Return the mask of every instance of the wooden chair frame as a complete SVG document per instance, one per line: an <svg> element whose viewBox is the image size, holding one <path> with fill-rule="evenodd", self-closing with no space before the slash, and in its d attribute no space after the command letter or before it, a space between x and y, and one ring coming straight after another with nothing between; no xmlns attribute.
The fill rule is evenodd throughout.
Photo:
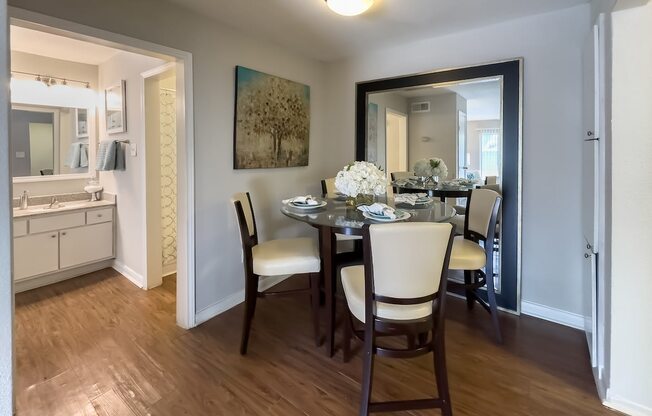
<svg viewBox="0 0 652 416"><path fill-rule="evenodd" d="M260 277L253 272L253 247L258 244L258 238L256 221L250 194L246 192L247 200L251 210L252 221L254 232L250 235L247 225L244 209L240 201L234 201L235 208L238 221L244 256L245 290L245 310L241 337L240 354L244 356L247 352L249 337L252 323L258 298L263 298L269 296L298 295L308 293L310 294L315 343L318 347L321 342L320 334L319 309L320 288L319 290L320 273L309 273L309 288L280 291L272 291L258 292L258 286Z"/></svg>
<svg viewBox="0 0 652 416"><path fill-rule="evenodd" d="M445 356L444 321L448 270L454 234L454 225L451 230L441 275L440 284L437 292L423 297L407 299L376 295L374 291L374 280L373 261L369 231L369 225L365 225L363 232L365 278L365 317L364 330L354 330L352 313L347 309L349 317L345 319L344 354L344 361L348 362L350 355L350 341L353 335L364 342L363 373L360 415L367 415L372 412L402 411L435 408L441 408L443 415L452 415ZM426 354L433 352L436 383L439 397L427 399L380 402L371 402L374 355L393 358L410 358ZM413 320L394 320L384 319L375 315L375 303L380 302L398 305L413 305L428 302L433 301L432 315L424 318ZM378 346L375 339L385 336L407 336L409 345L405 348L391 348Z"/></svg>
<svg viewBox="0 0 652 416"><path fill-rule="evenodd" d="M480 304L491 316L497 343L502 343L502 337L498 315L497 303L495 291L494 273L493 266L493 254L495 247L496 226L500 210L502 199L501 195L497 197L492 210L488 229L486 237L476 232L469 230L469 218L470 208L473 192L470 192L467 198L465 222L464 223L464 238L477 243L483 242L486 259L485 270L464 270L464 284L453 282L449 283L451 288L460 288L464 289L468 309L472 310L476 302ZM478 290L486 285L487 295L487 302L478 294Z"/></svg>

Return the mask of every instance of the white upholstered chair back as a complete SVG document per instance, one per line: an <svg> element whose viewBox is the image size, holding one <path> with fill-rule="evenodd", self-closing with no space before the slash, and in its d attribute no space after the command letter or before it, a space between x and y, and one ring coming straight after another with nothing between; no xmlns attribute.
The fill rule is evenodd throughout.
<svg viewBox="0 0 652 416"><path fill-rule="evenodd" d="M490 223L495 205L500 197L500 194L490 189L474 189L471 193L468 211L466 214L468 217L468 230L476 233L487 239Z"/></svg>
<svg viewBox="0 0 652 416"><path fill-rule="evenodd" d="M435 294L439 289L446 258L452 227L450 223L397 223L391 224L373 225L369 227L369 232L373 269L374 294L381 296L408 299L418 298Z"/></svg>
<svg viewBox="0 0 652 416"><path fill-rule="evenodd" d="M248 193L235 193L232 198L232 202L235 204L236 201L240 202L244 215L245 220L245 224L240 224L241 229L244 225L245 226L249 236L253 236L256 232L255 222L254 217L253 210Z"/></svg>
<svg viewBox="0 0 652 416"><path fill-rule="evenodd" d="M333 177L334 178L329 178L323 179L322 186L322 192L324 197L331 198L335 198L338 196L337 193L337 189L335 185L335 178Z"/></svg>
<svg viewBox="0 0 652 416"><path fill-rule="evenodd" d="M414 176L414 172L410 171L400 171L396 172L392 172L391 175L391 180L393 181L401 179L406 179Z"/></svg>

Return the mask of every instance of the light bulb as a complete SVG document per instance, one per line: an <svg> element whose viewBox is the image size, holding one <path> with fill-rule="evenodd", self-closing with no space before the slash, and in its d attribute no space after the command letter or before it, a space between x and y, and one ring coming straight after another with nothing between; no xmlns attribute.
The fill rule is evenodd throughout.
<svg viewBox="0 0 652 416"><path fill-rule="evenodd" d="M373 4L374 0L326 0L328 7L334 12L344 16L353 16L358 15L368 10Z"/></svg>

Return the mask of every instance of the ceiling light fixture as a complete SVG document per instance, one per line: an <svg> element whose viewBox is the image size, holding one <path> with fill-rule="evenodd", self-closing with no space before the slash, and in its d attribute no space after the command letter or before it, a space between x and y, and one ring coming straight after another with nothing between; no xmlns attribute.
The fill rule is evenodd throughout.
<svg viewBox="0 0 652 416"><path fill-rule="evenodd" d="M363 13L369 9L373 4L375 0L325 0L329 8L336 13L345 16L354 16Z"/></svg>

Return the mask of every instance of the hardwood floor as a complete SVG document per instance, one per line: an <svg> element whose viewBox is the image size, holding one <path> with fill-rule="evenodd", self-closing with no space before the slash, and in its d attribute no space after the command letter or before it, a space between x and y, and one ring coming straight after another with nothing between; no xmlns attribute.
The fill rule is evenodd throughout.
<svg viewBox="0 0 652 416"><path fill-rule="evenodd" d="M308 415L357 415L361 370L360 356L343 365L340 350L334 359L326 358L322 348L314 348L308 299L267 299L259 301L247 357L238 354L242 305L188 332L175 326L174 279L166 278L163 287L148 291L140 290L109 268L90 275L16 295L17 415L243 415L247 414L279 416ZM447 319L447 355L454 415L616 415L600 404L591 378L584 333L528 317L501 316L506 345L498 346L492 342L490 318L479 308L467 313L464 302L449 297ZM432 360L427 356L409 360L377 359L374 383L374 399L424 398L433 393ZM433 415L439 411L409 412L413 415Z"/></svg>

